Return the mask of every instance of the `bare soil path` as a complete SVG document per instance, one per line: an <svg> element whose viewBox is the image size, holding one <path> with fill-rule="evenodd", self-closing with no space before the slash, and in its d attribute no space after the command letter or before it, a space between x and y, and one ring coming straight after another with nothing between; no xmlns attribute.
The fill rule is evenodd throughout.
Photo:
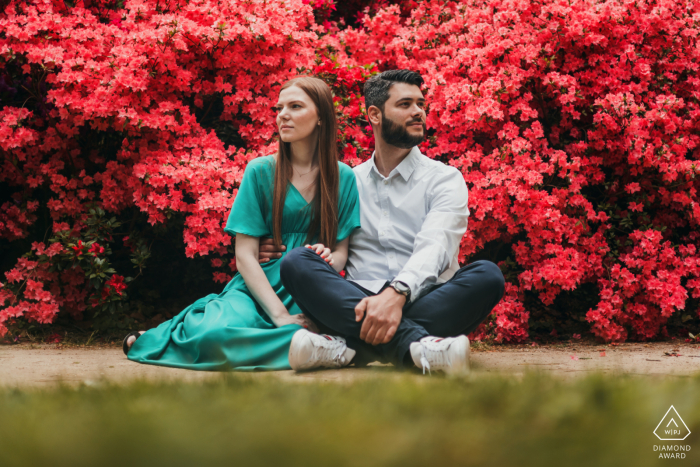
<svg viewBox="0 0 700 467"><path fill-rule="evenodd" d="M656 377L685 377L700 374L700 345L670 341L646 344L636 343L609 345L579 342L544 345L489 346L477 344L472 347L471 358L472 376L486 375L500 372L518 377L527 371L543 371L565 379L577 377L599 371L608 374L629 374ZM96 384L100 379L120 383L136 379L193 381L219 377L219 372L201 372L139 364L127 360L118 346L87 346L52 344L0 345L0 387L43 387L61 381L71 384ZM405 373L397 371L390 365L375 365L364 368L350 368L300 373L289 371L248 373L256 377L266 377L297 381L324 381L347 382L369 377L395 377ZM415 378L422 378L419 372L414 372Z"/></svg>

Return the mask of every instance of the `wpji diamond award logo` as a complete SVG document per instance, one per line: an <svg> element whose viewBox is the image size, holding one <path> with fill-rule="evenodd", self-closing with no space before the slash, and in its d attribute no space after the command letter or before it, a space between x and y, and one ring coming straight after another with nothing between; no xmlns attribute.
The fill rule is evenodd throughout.
<svg viewBox="0 0 700 467"><path fill-rule="evenodd" d="M661 441L683 441L689 436L690 431L673 405L672 404L653 432ZM662 445L654 445L654 451L659 451L659 458L669 458L684 459L686 456L686 451L690 451L691 445L665 444Z"/></svg>

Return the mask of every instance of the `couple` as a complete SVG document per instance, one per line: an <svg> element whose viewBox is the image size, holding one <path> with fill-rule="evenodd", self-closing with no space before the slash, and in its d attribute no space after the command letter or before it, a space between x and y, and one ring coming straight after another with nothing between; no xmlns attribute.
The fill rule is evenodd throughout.
<svg viewBox="0 0 700 467"><path fill-rule="evenodd" d="M235 249L238 272L221 293L201 298L172 319L150 330L130 333L124 340L123 349L130 361L199 370L307 370L326 367L363 366L378 360L402 368L415 365L424 371L466 372L469 367L469 334L485 319L504 294L504 278L496 264L483 260L458 268L459 245L468 225L467 188L460 171L424 156L416 146L425 139L425 100L420 90L423 80L417 72L393 69L371 77L364 86L367 115L374 132L376 149L371 159L353 169L338 161L336 120L331 91L321 79L300 76L282 85L276 109L280 143L277 154L251 160L246 169L224 231L236 236ZM346 278L338 274L345 268Z"/></svg>

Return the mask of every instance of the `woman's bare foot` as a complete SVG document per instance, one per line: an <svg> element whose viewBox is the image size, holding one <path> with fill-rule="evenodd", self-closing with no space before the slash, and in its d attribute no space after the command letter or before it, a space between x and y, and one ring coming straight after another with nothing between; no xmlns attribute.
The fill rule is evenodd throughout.
<svg viewBox="0 0 700 467"><path fill-rule="evenodd" d="M127 343L127 347L130 349L136 339L136 336L132 336L128 338ZM146 331L139 331L141 335Z"/></svg>

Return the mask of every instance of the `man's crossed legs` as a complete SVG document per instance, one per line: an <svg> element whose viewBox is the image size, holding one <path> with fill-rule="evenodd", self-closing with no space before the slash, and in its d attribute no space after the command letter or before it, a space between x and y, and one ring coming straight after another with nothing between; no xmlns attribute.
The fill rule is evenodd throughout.
<svg viewBox="0 0 700 467"><path fill-rule="evenodd" d="M327 263L311 249L301 247L290 250L282 262L280 272L282 282L306 316L313 320L322 332L343 337L347 340L347 346L357 352L352 362L359 366L376 361L392 363L400 368L411 363L410 345L426 336L451 337L472 332L490 313L504 295L504 279L500 270L494 263L487 261L477 261L459 269L449 281L435 286L417 300L404 306L402 319L392 339L388 343L372 346L359 338L363 322L356 322L355 306L364 298L374 294L358 285L344 279Z"/></svg>

